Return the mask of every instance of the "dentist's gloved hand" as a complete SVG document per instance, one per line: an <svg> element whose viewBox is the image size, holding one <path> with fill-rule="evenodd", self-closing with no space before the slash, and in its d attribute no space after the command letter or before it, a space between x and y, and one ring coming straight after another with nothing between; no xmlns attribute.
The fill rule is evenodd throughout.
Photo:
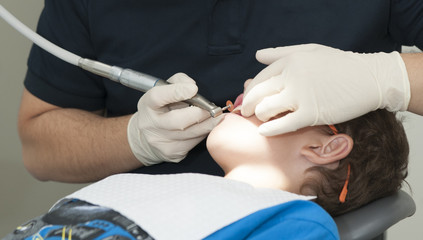
<svg viewBox="0 0 423 240"><path fill-rule="evenodd" d="M271 136L290 132L308 126L340 123L357 117L380 108L385 108L390 111L403 111L407 109L410 99L410 86L404 62L398 52L386 53L363 54L344 51L316 44L308 44L295 46L266 49L258 51L256 57L259 62L269 65L256 76L248 86L244 94L242 109L242 115L247 116L254 114L262 121L268 121L259 127L259 132L266 136ZM290 113L277 119L277 114L288 112ZM276 116L274 120L268 120Z"/></svg>
<svg viewBox="0 0 423 240"><path fill-rule="evenodd" d="M207 135L221 120L223 116L216 118L211 118L210 113L197 107L191 107L186 104L181 107L180 101L189 99L196 95L198 89L194 81L185 74L179 73L168 79L169 85L154 87L144 94L138 102L138 110L130 119L127 130L129 144L135 156L143 165L147 166L163 162L178 162L185 158L188 152L196 145L204 139Z"/></svg>

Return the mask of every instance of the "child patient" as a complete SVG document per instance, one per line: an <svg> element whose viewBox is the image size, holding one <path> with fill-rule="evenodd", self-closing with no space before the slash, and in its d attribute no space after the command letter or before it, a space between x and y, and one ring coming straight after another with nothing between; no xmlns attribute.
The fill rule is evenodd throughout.
<svg viewBox="0 0 423 240"><path fill-rule="evenodd" d="M272 137L265 137L259 134L257 129L261 122L254 116L247 118L240 115L238 110L242 100L242 94L235 103L237 107L232 113L226 114L225 118L208 136L207 147L211 155L225 173L225 178L200 174L149 175L133 174L118 174L93 184L63 199L47 213L19 227L5 239L25 239L37 235L45 239L60 237L64 239L162 239L273 239L339 239L336 226L331 217L350 211L374 200L392 194L398 190L407 175L408 153L408 143L401 123L397 121L395 115L384 110L378 110L356 119L334 126L316 126L304 128L295 132Z"/></svg>

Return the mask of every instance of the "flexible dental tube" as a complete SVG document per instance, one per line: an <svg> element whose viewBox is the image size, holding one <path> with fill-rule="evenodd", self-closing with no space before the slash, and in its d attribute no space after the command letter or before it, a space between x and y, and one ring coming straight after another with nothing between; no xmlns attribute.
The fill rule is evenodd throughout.
<svg viewBox="0 0 423 240"><path fill-rule="evenodd" d="M39 35L25 25L21 22L9 12L0 4L0 16L8 23L19 32L23 35L42 48L48 52L61 59L73 65L78 66L78 62L81 57L66 50L57 46Z"/></svg>
<svg viewBox="0 0 423 240"><path fill-rule="evenodd" d="M60 47L52 43L29 28L15 17L0 4L0 17L1 17L14 28L23 35L32 41L32 42L48 52L66 62L79 67L97 75L102 76L131 88L144 92L145 92L157 85L167 84L167 82L155 77L129 69L123 69L116 66L112 66L96 61L84 58L83 58ZM216 117L222 114L223 110L226 110L229 106L222 109L198 94L191 99L186 100L187 103L201 108L209 112L212 117Z"/></svg>

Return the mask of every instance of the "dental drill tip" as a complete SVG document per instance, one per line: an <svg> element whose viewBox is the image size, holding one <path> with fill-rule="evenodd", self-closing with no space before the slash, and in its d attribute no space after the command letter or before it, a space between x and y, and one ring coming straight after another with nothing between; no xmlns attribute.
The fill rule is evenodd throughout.
<svg viewBox="0 0 423 240"><path fill-rule="evenodd" d="M222 111L229 110L227 111L232 112L234 108L234 104L229 100L226 102L226 106L222 108Z"/></svg>
<svg viewBox="0 0 423 240"><path fill-rule="evenodd" d="M229 109L231 107L229 105L224 107L223 106L222 111L225 111Z"/></svg>

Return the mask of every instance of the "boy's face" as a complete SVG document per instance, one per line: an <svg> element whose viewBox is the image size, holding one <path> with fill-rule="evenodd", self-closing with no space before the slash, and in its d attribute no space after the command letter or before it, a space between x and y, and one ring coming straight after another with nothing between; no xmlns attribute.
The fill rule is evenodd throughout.
<svg viewBox="0 0 423 240"><path fill-rule="evenodd" d="M254 116L246 118L235 112L226 114L224 120L215 128L211 132L207 140L207 147L211 155L217 163L221 166L225 173L226 177L245 181L257 187L264 187L275 188L297 193L306 176L305 169L318 165L306 159L301 152L302 148L307 147L310 140L317 139L324 135L329 135L319 127L310 127L299 130L295 132L272 137L265 137L259 134L258 127L262 122Z"/></svg>

